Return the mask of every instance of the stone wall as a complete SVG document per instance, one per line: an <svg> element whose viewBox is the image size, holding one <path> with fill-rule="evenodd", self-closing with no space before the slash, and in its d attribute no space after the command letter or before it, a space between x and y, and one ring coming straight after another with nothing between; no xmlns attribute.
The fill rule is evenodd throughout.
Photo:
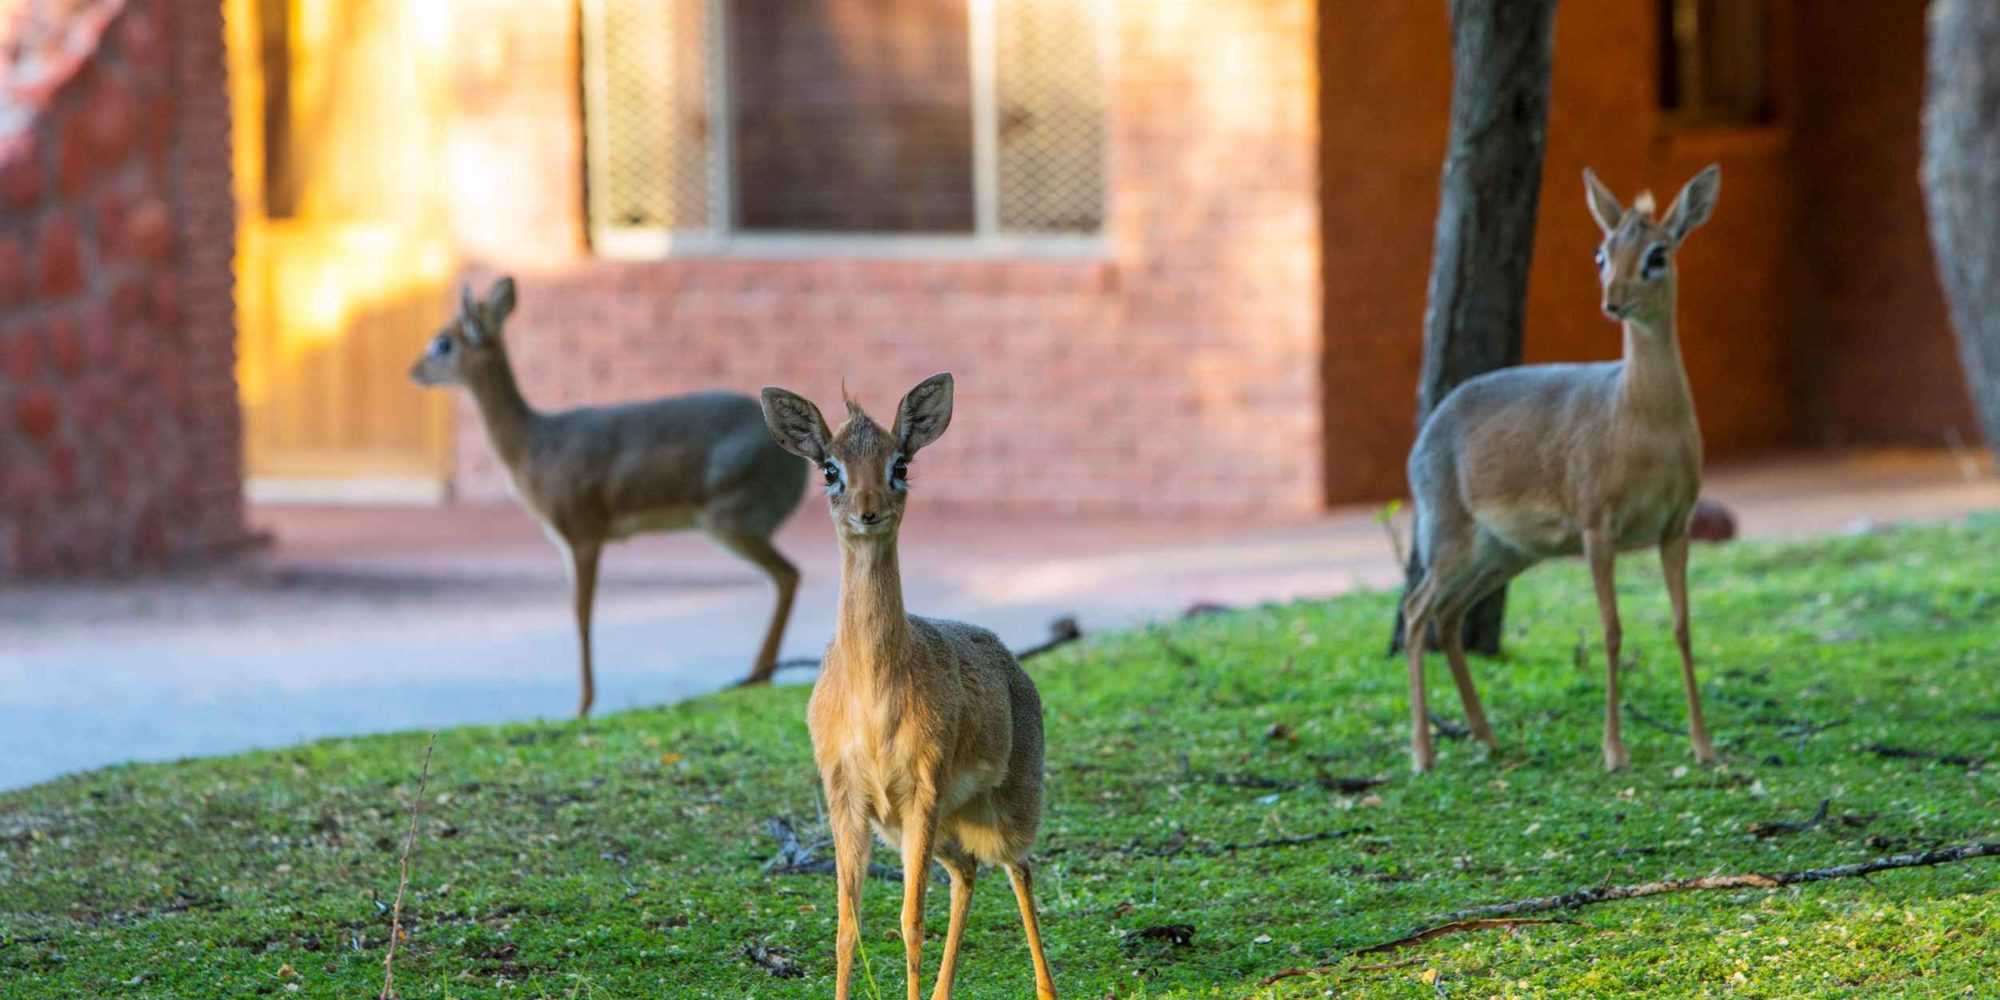
<svg viewBox="0 0 2000 1000"><path fill-rule="evenodd" d="M131 0L96 4L86 32L70 34L73 44L10 67L0 148L0 478L0 577L65 572L118 571L238 544L244 538L231 279L234 227L229 178L228 120L219 4Z"/></svg>

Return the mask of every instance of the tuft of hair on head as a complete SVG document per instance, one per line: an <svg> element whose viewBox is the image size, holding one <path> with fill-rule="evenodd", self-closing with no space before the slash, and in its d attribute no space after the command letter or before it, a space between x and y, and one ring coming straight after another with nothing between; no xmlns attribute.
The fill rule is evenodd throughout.
<svg viewBox="0 0 2000 1000"><path fill-rule="evenodd" d="M1636 196L1631 211L1638 213L1648 219L1654 218L1656 210L1656 202L1653 193L1649 190L1643 190Z"/></svg>

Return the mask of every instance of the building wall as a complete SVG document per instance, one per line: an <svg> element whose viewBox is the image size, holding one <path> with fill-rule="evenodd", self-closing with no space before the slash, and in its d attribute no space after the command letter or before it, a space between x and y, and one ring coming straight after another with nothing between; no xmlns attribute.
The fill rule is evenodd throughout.
<svg viewBox="0 0 2000 1000"><path fill-rule="evenodd" d="M1791 440L1785 333L1790 321L1782 286L1791 203L1785 126L1723 133L1678 130L1657 108L1657 24L1651 4L1566 4L1558 6L1551 109L1525 339L1528 362L1603 360L1619 356L1619 327L1601 318L1592 255L1601 235L1585 211L1581 171L1589 165L1628 203L1640 188L1651 187L1663 210L1682 184L1708 162L1721 162L1725 177L1717 213L1681 253L1680 336L1710 458L1749 454ZM1450 41L1446 5L1322 0L1321 154L1324 189L1326 344L1325 377L1327 496L1333 502L1394 497L1405 492L1403 462L1412 441L1430 254L1449 111Z"/></svg>
<svg viewBox="0 0 2000 1000"><path fill-rule="evenodd" d="M1793 320L1786 343L1801 441L1819 445L1976 443L1980 437L1934 265L1919 182L1920 116L1923 95L1926 3L1921 0L1884 0L1860 5L1799 4L1799 102L1795 131L1796 185L1792 196L1796 235L1786 243Z"/></svg>
<svg viewBox="0 0 2000 1000"><path fill-rule="evenodd" d="M639 263L593 258L583 240L575 8L569 0L468 0L457 11L463 51L451 139L455 226L479 273L515 271L523 297L508 338L527 396L545 408L718 387L750 392L776 382L837 408L841 384L884 419L907 387L941 368L957 373L959 414L950 433L919 462L927 502L1021 509L1120 512L1307 512L1322 503L1315 16L1311 0L1214 0L1200 4L1116 0L1106 252L1088 259L958 256L912 260L854 257L777 260L685 257ZM462 406L455 486L462 497L497 498L505 488L473 411Z"/></svg>
<svg viewBox="0 0 2000 1000"><path fill-rule="evenodd" d="M94 46L76 50L75 74L33 100L29 125L0 145L0 479L0 576L120 569L237 544L244 538L230 267L234 236L219 4L129 0Z"/></svg>

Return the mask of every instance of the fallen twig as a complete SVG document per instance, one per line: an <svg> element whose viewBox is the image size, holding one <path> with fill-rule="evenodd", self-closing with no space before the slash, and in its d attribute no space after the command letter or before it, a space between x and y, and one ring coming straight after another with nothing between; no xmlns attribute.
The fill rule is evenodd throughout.
<svg viewBox="0 0 2000 1000"><path fill-rule="evenodd" d="M1898 759L1930 760L1949 765L1975 769L1983 767L1986 762L1984 758L1957 754L1946 754L1925 750L1892 746L1873 742L1866 747L1868 751L1880 757Z"/></svg>
<svg viewBox="0 0 2000 1000"><path fill-rule="evenodd" d="M830 845L832 841L820 841L807 846L801 842L789 820L783 817L770 817L767 821L767 831L779 842L778 851L762 868L766 874L788 875L797 874L836 874L837 862L834 858L819 857L818 853ZM870 877L899 883L903 880L901 870L870 862L868 873Z"/></svg>
<svg viewBox="0 0 2000 1000"><path fill-rule="evenodd" d="M804 975L803 971L787 956L780 951L768 947L760 942L751 942L743 948L742 955L774 977L779 978L798 978Z"/></svg>
<svg viewBox="0 0 2000 1000"><path fill-rule="evenodd" d="M1339 777L1322 774L1312 779L1290 780L1254 774L1208 773L1189 772L1186 777L1222 786L1267 790L1293 790L1311 787L1348 794L1358 793L1388 783L1389 779L1380 777Z"/></svg>
<svg viewBox="0 0 2000 1000"><path fill-rule="evenodd" d="M414 848L418 824L427 785L428 773L438 733L434 730L426 747L418 784L411 806L410 821L400 863L399 883L392 910L392 925L384 962L385 978L379 1000L394 1000L393 968L398 940L402 935L400 920L404 898L409 881L410 863Z"/></svg>
<svg viewBox="0 0 2000 1000"><path fill-rule="evenodd" d="M1573 920L1566 918L1484 918L1457 921L1431 927L1395 940L1356 950L1352 955L1375 954L1393 951L1448 935L1474 931L1524 926L1558 924L1574 924Z"/></svg>
<svg viewBox="0 0 2000 1000"><path fill-rule="evenodd" d="M1014 653L1016 660L1024 660L1041 655L1083 638L1084 633L1075 617L1066 615L1053 620L1049 625L1050 636L1047 640ZM798 657L781 660L775 664L774 671L803 670L819 670L824 663L820 657Z"/></svg>
<svg viewBox="0 0 2000 1000"><path fill-rule="evenodd" d="M1747 829L1753 835L1759 838L1767 838L1804 832L1817 827L1827 819L1831 799L1822 799L1815 813L1806 821L1759 821L1751 823Z"/></svg>
<svg viewBox="0 0 2000 1000"><path fill-rule="evenodd" d="M1527 925L1572 923L1566 918L1521 919L1522 915L1572 909L1594 904L1675 892L1726 889L1767 889L1842 878L1860 877L1886 870L1939 865L2000 855L2000 842L1985 842L1889 856L1865 862L1773 874L1752 873L1659 881L1633 885L1591 887L1566 893L1469 908L1444 915L1438 923L1390 941L1350 951L1340 959L1392 951L1454 933ZM1338 961L1324 965L1280 970L1259 982L1267 986L1285 979L1339 971Z"/></svg>
<svg viewBox="0 0 2000 1000"><path fill-rule="evenodd" d="M1443 915L1441 925L1470 920L1563 910L1607 902L1684 891L1756 888L1766 889L1828 880L1863 876L1881 871L1913 867L1925 867L2000 855L2000 840L1899 854L1857 863L1773 874L1750 873L1667 880L1631 885L1593 887L1560 894L1468 908Z"/></svg>
<svg viewBox="0 0 2000 1000"><path fill-rule="evenodd" d="M1430 721L1440 737L1450 740L1462 740L1470 736L1470 730L1466 726L1438 715L1434 710L1428 713Z"/></svg>
<svg viewBox="0 0 2000 1000"><path fill-rule="evenodd" d="M1016 661L1024 661L1081 639L1084 634L1076 618L1072 616L1063 616L1050 622L1050 638L1042 643L1015 653Z"/></svg>

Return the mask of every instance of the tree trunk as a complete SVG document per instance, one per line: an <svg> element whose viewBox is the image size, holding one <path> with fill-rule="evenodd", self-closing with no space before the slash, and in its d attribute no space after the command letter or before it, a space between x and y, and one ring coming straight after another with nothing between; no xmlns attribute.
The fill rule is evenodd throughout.
<svg viewBox="0 0 2000 1000"><path fill-rule="evenodd" d="M1481 373L1520 363L1551 86L1553 16L1557 0L1450 0L1453 74L1450 124L1425 321L1423 366L1419 398L1419 425L1457 385ZM1469 614L1465 634L1469 649L1491 655L1500 652L1505 589L1478 603ZM1422 572L1414 545L1405 594ZM1403 621L1399 607L1391 652L1401 648Z"/></svg>
<svg viewBox="0 0 2000 1000"><path fill-rule="evenodd" d="M1988 0L1934 0L1930 7L1927 92L1924 111L1922 178L1934 251L1971 391L1988 446L2000 451L2000 6Z"/></svg>

